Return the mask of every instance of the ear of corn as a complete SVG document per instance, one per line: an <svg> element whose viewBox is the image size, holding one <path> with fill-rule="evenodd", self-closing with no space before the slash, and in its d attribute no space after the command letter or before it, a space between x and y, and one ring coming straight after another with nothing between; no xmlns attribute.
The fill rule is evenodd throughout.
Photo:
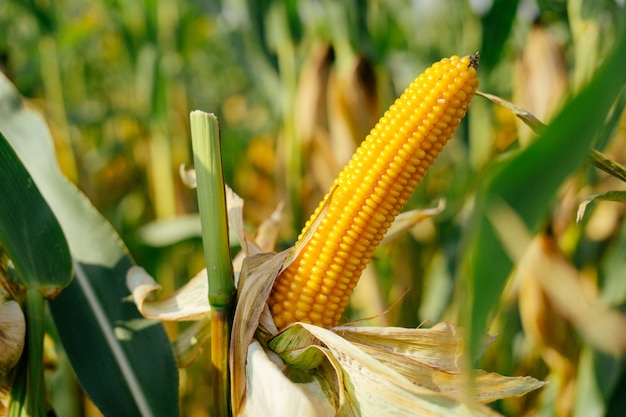
<svg viewBox="0 0 626 417"><path fill-rule="evenodd" d="M278 276L268 301L276 326L281 329L294 322L301 321L328 328L336 326L361 273L369 262L378 244L417 186L464 116L478 85L476 74L478 55L462 57L454 56L436 63L415 79L378 122L335 181L331 200L314 234L292 264ZM329 192L303 228L300 239L316 219L329 197Z"/></svg>

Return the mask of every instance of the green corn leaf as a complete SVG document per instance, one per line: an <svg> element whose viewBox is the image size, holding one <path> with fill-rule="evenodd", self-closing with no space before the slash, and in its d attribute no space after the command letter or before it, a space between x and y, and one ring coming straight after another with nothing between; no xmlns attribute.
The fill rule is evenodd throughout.
<svg viewBox="0 0 626 417"><path fill-rule="evenodd" d="M471 279L470 290L473 296L469 309L469 325L471 329L470 357L475 358L490 313L498 301L504 285L517 257L540 227L559 188L566 178L582 166L586 159L596 134L602 127L611 107L626 81L626 73L623 68L623 58L626 54L626 34L622 31L611 54L606 59L587 86L567 104L540 136L525 149L493 165L487 173L477 196L477 202L472 225L473 229L468 242L469 251L466 257L466 271Z"/></svg>
<svg viewBox="0 0 626 417"><path fill-rule="evenodd" d="M40 116L24 108L20 98L6 78L0 75L0 129L24 164L58 220L68 242L74 261L75 278L49 306L64 348L81 384L89 396L105 415L118 416L178 416L178 375L170 343L161 323L142 318L132 302L125 301L130 292L125 285L126 272L133 263L118 235L83 195L62 175L56 162L49 130Z"/></svg>
<svg viewBox="0 0 626 417"><path fill-rule="evenodd" d="M52 296L69 284L72 276L72 261L69 249L62 230L54 214L48 205L25 167L5 137L0 132L0 171L2 179L0 185L0 244L4 247L12 261L23 285L29 289L40 291L45 294Z"/></svg>

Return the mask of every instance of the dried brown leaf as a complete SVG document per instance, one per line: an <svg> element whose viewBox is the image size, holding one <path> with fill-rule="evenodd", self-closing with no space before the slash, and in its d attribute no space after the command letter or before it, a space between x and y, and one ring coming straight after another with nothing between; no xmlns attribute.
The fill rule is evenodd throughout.
<svg viewBox="0 0 626 417"><path fill-rule="evenodd" d="M554 310L573 325L587 342L596 348L608 354L620 357L626 352L626 333L622 330L626 329L626 315L618 310L602 303L595 294L590 294L585 290L584 281L579 272L560 251L557 245L551 237L542 235L534 239L519 266L518 272L523 286L526 281L539 288L550 306ZM525 300L520 300L522 307ZM550 336L550 331L544 333Z"/></svg>
<svg viewBox="0 0 626 417"><path fill-rule="evenodd" d="M233 329L231 336L230 351L229 357L231 378L231 394L235 415L239 411L244 401L246 385L245 365L248 348L258 328L261 314L267 307L266 303L276 277L290 252L290 250L279 253L265 253L247 257L244 260L239 282L237 306L235 311Z"/></svg>

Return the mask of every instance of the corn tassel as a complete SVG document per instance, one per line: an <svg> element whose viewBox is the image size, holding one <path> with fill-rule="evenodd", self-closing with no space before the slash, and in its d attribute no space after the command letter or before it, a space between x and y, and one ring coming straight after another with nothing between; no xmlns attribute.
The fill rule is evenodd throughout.
<svg viewBox="0 0 626 417"><path fill-rule="evenodd" d="M403 208L417 186L464 116L478 85L476 73L478 54L461 58L454 56L436 63L415 79L378 122L335 181L331 189L306 224L299 238L303 236L326 204L326 200L332 195L326 211L313 235L291 265L277 277L268 302L276 325L280 330L293 322L301 321L327 328L336 326L348 302L349 297L378 244L395 218Z"/></svg>

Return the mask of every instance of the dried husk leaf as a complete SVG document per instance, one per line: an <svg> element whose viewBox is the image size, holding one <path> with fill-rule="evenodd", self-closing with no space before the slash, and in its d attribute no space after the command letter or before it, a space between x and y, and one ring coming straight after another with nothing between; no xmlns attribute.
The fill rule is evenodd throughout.
<svg viewBox="0 0 626 417"><path fill-rule="evenodd" d="M208 300L208 281L205 268L201 271L183 287L165 298L157 300L152 300L161 288L149 274L142 267L134 266L127 273L127 286L131 292L134 301L139 311L144 317L166 321L197 320L207 318L210 313L210 306Z"/></svg>
<svg viewBox="0 0 626 417"><path fill-rule="evenodd" d="M307 417L328 417L336 415L335 410L328 398L327 391L323 388L319 379L314 377L307 382L294 384L281 370L282 361L278 357L274 362L270 359L273 352L266 352L257 341L253 341L248 348L248 359L246 367L247 383L247 396L245 405L239 415L245 417L284 417L300 416Z"/></svg>
<svg viewBox="0 0 626 417"><path fill-rule="evenodd" d="M0 301L0 373L5 374L16 365L23 351L25 338L26 325L24 315L19 304L13 300Z"/></svg>
<svg viewBox="0 0 626 417"><path fill-rule="evenodd" d="M430 328L423 328L411 329L395 327L336 327L333 331L352 343L384 352L394 353L406 356L432 367L448 372L461 372L464 364L464 342L456 326L449 322L441 322Z"/></svg>
<svg viewBox="0 0 626 417"><path fill-rule="evenodd" d="M232 408L235 415L239 412L245 398L246 380L245 367L248 348L259 325L260 317L263 310L268 308L266 303L275 279L291 251L287 250L280 253L267 253L246 257L244 260L239 282L237 306L235 312L231 337L229 360L230 364ZM277 332L275 326L273 331Z"/></svg>
<svg viewBox="0 0 626 417"><path fill-rule="evenodd" d="M252 236L245 230L243 218L243 211L244 203L243 199L236 194L230 187L226 186L225 188L225 192L227 208L227 216L230 229L234 231L240 242L242 251L247 255L251 255L263 252L257 245Z"/></svg>
<svg viewBox="0 0 626 417"><path fill-rule="evenodd" d="M365 345L356 345L368 355L400 373L415 384L437 392L456 394L470 391L475 399L485 403L508 397L524 395L533 390L541 387L546 384L531 377L507 377L494 373L490 373L480 370L472 371L472 379L470 380L467 374L462 372L450 373L437 368L428 366L409 356L381 350Z"/></svg>
<svg viewBox="0 0 626 417"><path fill-rule="evenodd" d="M241 271L243 261L246 256L250 256L259 253L273 252L280 228L280 224L282 220L283 208L283 204L279 203L276 208L269 217L264 220L259 226L254 236L250 235L243 227L243 218L238 221L241 225L239 229L244 233L240 238L247 243L242 246L242 250L233 258L233 268L236 273L236 279L235 284L238 285L239 271ZM229 220L229 223L233 222Z"/></svg>
<svg viewBox="0 0 626 417"><path fill-rule="evenodd" d="M469 377L462 372L464 348L464 344L456 325L447 322L437 324L429 329L409 329L388 327L384 328L337 328L333 330L375 359L399 372L412 382L438 392L459 393L468 390ZM533 378L512 378L482 371L474 371L472 393L478 401L487 402L506 397L523 395L545 384Z"/></svg>
<svg viewBox="0 0 626 417"><path fill-rule="evenodd" d="M302 354L307 355L307 360L311 359L311 349L319 349L331 363L335 362L337 372L336 379L341 382L340 389L344 391L339 407L340 415L371 416L391 415L400 416L430 415L443 417L450 416L497 416L494 411L469 398L462 392L452 394L433 391L415 384L394 369L377 360L333 331L303 323L297 323L290 326L269 342L269 346L279 354L288 364L295 363L302 367L303 363L294 352L295 346L294 340L302 340ZM299 335L302 331L311 335ZM314 338L311 345L310 336Z"/></svg>
<svg viewBox="0 0 626 417"><path fill-rule="evenodd" d="M259 226L254 236L254 240L258 248L263 252L270 252L274 250L277 239L280 229L284 207L285 204L279 203L275 209L268 218L265 219Z"/></svg>
<svg viewBox="0 0 626 417"><path fill-rule="evenodd" d="M161 288L149 274L142 267L132 267L127 274L127 285L140 312L146 317L165 321L170 320L180 321L205 319L209 317L210 307L208 300L208 282L206 270L204 269L177 291L159 300L154 299ZM282 210L280 205L270 217L262 223L256 236L252 236L244 229L243 214L243 201L231 188L225 187L226 195L229 225L236 234L241 244L242 250L239 258L234 261L237 285L241 261L246 256L267 252L273 248L277 236ZM188 181L194 178L193 171L184 171L180 172L186 176Z"/></svg>
<svg viewBox="0 0 626 417"><path fill-rule="evenodd" d="M331 190L331 194L322 210L320 215L294 247L279 253L262 253L252 256L247 256L244 260L238 284L238 297L234 318L229 357L230 364L232 408L236 415L244 401L246 384L245 368L247 349L258 329L266 338L278 333L267 304L267 300L277 276L295 260L297 256L314 234L332 197L334 190Z"/></svg>

